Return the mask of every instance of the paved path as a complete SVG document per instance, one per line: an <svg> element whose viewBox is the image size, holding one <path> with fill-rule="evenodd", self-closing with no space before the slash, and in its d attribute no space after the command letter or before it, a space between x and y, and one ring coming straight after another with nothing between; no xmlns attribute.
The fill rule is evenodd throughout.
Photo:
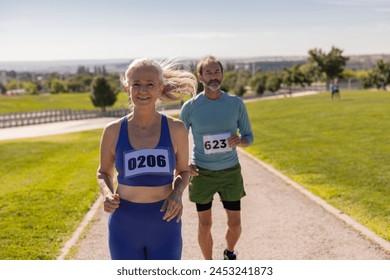
<svg viewBox="0 0 390 280"><path fill-rule="evenodd" d="M323 260L327 259L336 260L348 259L349 260L390 259L390 243L380 238L331 207L324 205L322 201L299 190L299 186L291 182L276 171L249 156L240 150L239 155L243 173L247 195L242 201L242 211L243 233L237 247L240 259L249 260L267 259L272 260L303 260L314 259ZM79 240L77 244L78 250L72 259L85 260L96 260L109 259L107 240L107 214L103 212L100 199L94 216L91 225L85 236ZM187 191L184 195L183 234L183 259L190 260L203 259L197 243L197 215L194 205L188 201ZM213 210L214 259L220 259L224 246L224 241L226 217L221 205L216 197Z"/></svg>
<svg viewBox="0 0 390 280"><path fill-rule="evenodd" d="M98 119L90 119L70 121L59 122L43 124L26 126L17 127L2 129L0 129L0 140L8 140L42 136L60 134L82 131L89 130L98 129L103 127L109 122L118 118L100 118Z"/></svg>
<svg viewBox="0 0 390 280"><path fill-rule="evenodd" d="M275 170L239 149L239 154L247 195L242 201L242 215L243 231L242 236L237 246L239 253L239 259L250 260L266 259L275 260L329 259L334 260L346 259L366 260L370 259L379 260L390 260L390 243L382 239L344 214L330 206ZM100 260L109 259L109 255L107 243L107 215L102 209L101 197L99 197L72 238L65 246L59 259L63 259L71 248L76 250L71 259L82 260ZM7 139L38 136L42 133L46 135L76 131L101 127L112 119L101 119L97 125L96 120L88 120L82 125L81 121L60 123L0 130L0 139ZM188 201L188 195L187 190L184 195L183 234L183 260L203 259L197 243L197 215L194 205ZM214 258L219 260L225 246L224 241L226 217L221 205L216 197L213 209ZM14 131L24 131L19 135Z"/></svg>

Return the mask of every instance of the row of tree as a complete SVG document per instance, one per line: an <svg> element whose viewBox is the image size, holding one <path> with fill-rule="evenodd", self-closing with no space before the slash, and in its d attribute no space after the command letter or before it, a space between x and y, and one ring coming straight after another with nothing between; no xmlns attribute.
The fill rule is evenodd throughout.
<svg viewBox="0 0 390 280"><path fill-rule="evenodd" d="M285 68L281 71L263 72L259 68L253 76L250 71L245 70L229 72L225 73L224 77L223 88L238 95L244 95L246 86L250 86L252 90L258 94L263 94L265 91L276 92L283 88L287 90L291 94L293 87L297 86L302 87L309 86L314 83L320 82L325 84L328 89L330 84L342 79L355 79L365 88L385 88L390 82L390 62L379 60L373 69L369 71L354 71L346 69L345 66L349 58L344 56L342 50L332 46L332 49L327 53L320 49L313 49L309 51L308 59L306 64L295 64L290 68Z"/></svg>
<svg viewBox="0 0 390 280"><path fill-rule="evenodd" d="M95 66L92 71L87 67L83 66L79 66L75 74L63 74L55 73L37 74L29 72L24 72L18 73L14 71L10 71L6 73L7 81L3 84L0 83L0 89L1 93L5 93L7 91L22 89L28 94L36 94L44 92L47 92L55 94L60 93L69 93L73 92L78 93L90 92L93 78L99 76L104 76L109 82L112 87L115 91L120 91L121 89L120 85L119 74L107 72L104 66Z"/></svg>
<svg viewBox="0 0 390 280"><path fill-rule="evenodd" d="M343 56L343 50L333 46L329 52L325 52L320 49L315 49L309 50L306 64L296 64L289 68L285 68L281 71L263 71L257 68L255 73L245 70L236 71L230 69L233 67L226 67L222 87L226 91L233 93L240 96L244 95L248 87L257 94L262 95L265 91L276 92L281 89L287 90L291 93L293 87L305 87L317 82L325 83L327 89L331 82L341 79L348 79L353 78L360 81L361 85L366 88L374 87L379 88L385 88L390 82L390 62L379 60L373 69L369 71L355 71L344 69L349 57ZM57 73L53 73L42 75L38 77L30 73L11 73L11 78L4 84L0 84L0 89L3 94L8 90L23 88L28 94L36 94L43 91L52 93L81 92L91 92L91 99L94 105L103 109L114 104L116 100L116 95L123 90L120 81L119 73L107 73L104 67L95 67L92 72L88 68L80 66L75 75L62 76ZM203 90L202 84L199 84L199 91Z"/></svg>

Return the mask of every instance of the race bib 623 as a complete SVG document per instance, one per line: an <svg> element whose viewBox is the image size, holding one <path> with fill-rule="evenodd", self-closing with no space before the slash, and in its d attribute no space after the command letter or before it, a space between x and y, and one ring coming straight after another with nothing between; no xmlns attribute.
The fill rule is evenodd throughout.
<svg viewBox="0 0 390 280"><path fill-rule="evenodd" d="M232 147L229 147L227 139L231 136L230 133L220 133L222 134L204 135L203 137L203 141L204 153L207 154L223 153L225 152L232 151Z"/></svg>

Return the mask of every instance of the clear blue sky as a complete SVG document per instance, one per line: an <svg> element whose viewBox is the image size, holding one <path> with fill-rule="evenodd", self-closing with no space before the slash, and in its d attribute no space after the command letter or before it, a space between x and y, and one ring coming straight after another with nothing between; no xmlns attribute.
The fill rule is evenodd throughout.
<svg viewBox="0 0 390 280"><path fill-rule="evenodd" d="M237 57L307 55L308 49L319 48L328 51L333 45L344 50L345 55L390 53L390 0L211 0L96 0L92 1L78 0L0 0L0 61L47 60L132 58L147 56L158 57L169 57L176 56L196 58L210 53L220 58Z"/></svg>

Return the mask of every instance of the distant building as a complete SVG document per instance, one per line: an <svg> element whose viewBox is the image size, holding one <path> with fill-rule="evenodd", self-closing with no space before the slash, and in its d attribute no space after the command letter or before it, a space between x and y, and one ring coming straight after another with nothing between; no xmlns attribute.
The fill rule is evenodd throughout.
<svg viewBox="0 0 390 280"><path fill-rule="evenodd" d="M7 90L5 94L6 95L12 96L17 95L25 95L26 93L27 92L23 89L15 89L11 90Z"/></svg>

